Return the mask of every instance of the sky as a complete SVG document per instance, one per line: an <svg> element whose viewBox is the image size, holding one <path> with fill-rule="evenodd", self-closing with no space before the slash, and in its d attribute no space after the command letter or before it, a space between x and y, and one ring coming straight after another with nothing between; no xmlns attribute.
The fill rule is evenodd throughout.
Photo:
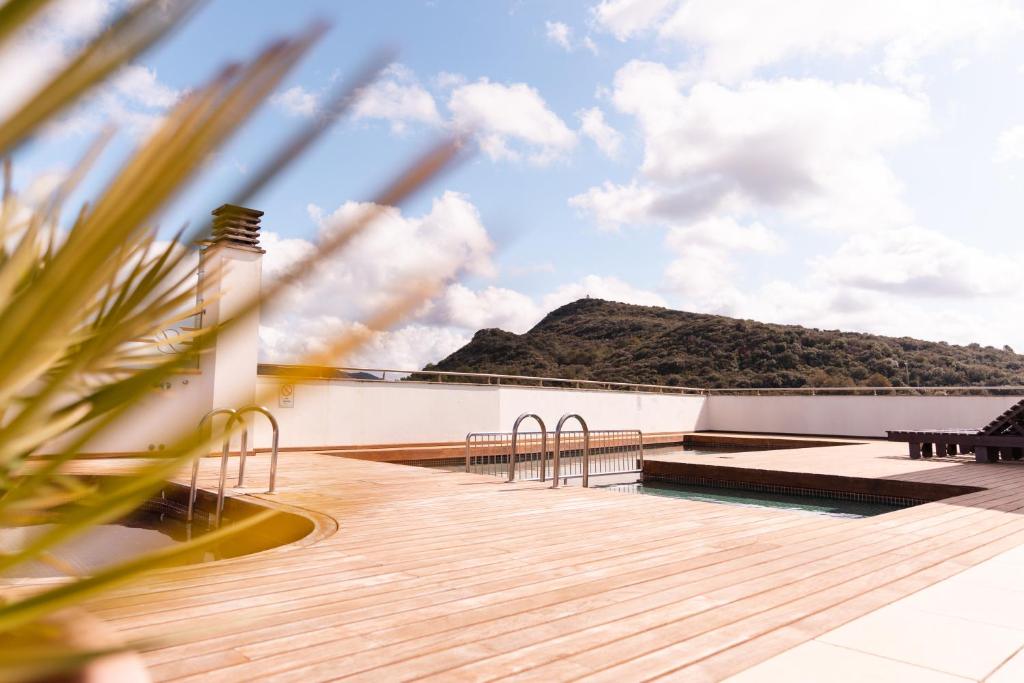
<svg viewBox="0 0 1024 683"><path fill-rule="evenodd" d="M353 109L312 151L251 202L263 216L264 275L270 279L352 215L405 163L444 136L472 130L469 158L401 207L392 208L346 252L332 259L261 318L261 359L285 363L322 348L332 336L359 324L400 293L403 283L427 275L445 279L444 287L405 321L338 363L359 367L416 368L454 352L484 326L524 333L553 308L584 296L815 327L1024 348L1024 297L1020 296L1024 167L1024 0L509 0L380 0L375 2L220 0L206 5L182 28L122 72L15 156L16 179L25 198L43 197L105 124L116 124L119 134L76 201L87 197L190 87L203 83L228 61L250 58L269 41L325 18L332 28L251 121L210 162L190 191L159 220L165 231L220 204L282 137L322 111L325 94L379 48L395 49L396 59ZM0 52L0 116L8 112L121 7L122 0L66 0L19 42Z"/></svg>

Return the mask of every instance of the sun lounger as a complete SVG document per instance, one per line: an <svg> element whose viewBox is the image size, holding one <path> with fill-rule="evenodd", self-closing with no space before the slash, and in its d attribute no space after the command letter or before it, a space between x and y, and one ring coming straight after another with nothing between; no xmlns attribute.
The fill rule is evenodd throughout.
<svg viewBox="0 0 1024 683"><path fill-rule="evenodd" d="M983 428L977 430L969 429L935 430L892 430L887 432L887 440L908 443L910 458L915 459L937 455L953 455L973 452L977 462L998 462L1001 456L1003 460L1020 460L1024 454L1024 399L1009 408Z"/></svg>

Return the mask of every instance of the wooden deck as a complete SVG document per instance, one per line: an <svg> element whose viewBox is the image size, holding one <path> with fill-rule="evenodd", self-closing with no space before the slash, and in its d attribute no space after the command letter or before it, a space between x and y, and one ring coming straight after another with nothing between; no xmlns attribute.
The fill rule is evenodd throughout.
<svg viewBox="0 0 1024 683"><path fill-rule="evenodd" d="M872 518L853 520L575 488L549 489L537 483L503 483L487 477L307 453L282 454L275 502L320 513L338 521L337 531L310 545L283 548L244 558L164 571L92 604L91 610L134 638L172 634L178 642L144 653L156 680L229 681L410 680L645 680L664 677L695 681L720 680L1024 542L1024 464L984 464L939 459L910 461L901 444L883 443L727 455L729 466L978 486L985 490ZM252 482L266 480L267 457L260 454L247 467ZM128 462L93 461L90 470L123 470ZM215 460L202 463L205 484L214 482ZM679 458L696 462L718 456Z"/></svg>

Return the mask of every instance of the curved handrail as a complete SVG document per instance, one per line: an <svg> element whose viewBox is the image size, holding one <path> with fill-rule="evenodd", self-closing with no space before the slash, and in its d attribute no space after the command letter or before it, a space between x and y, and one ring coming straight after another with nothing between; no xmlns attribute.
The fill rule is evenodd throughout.
<svg viewBox="0 0 1024 683"><path fill-rule="evenodd" d="M204 415L199 422L198 426L200 430L206 421L219 414L229 415L222 448L221 463L218 484L217 504L215 514L215 527L220 526L223 509L227 468L231 437L230 426L237 417L238 413L234 409L226 408L216 408ZM187 514L187 522L192 522L194 509L197 493L197 486L200 457L194 458L191 480ZM243 458L246 445L247 431L243 423L242 439L241 444Z"/></svg>
<svg viewBox="0 0 1024 683"><path fill-rule="evenodd" d="M567 413L560 418L556 426L553 459L552 488L557 488L559 483L560 465L561 432L566 421L574 418L580 423L584 436L584 447L582 467L582 486L586 488L589 484L590 435L588 426L585 421L579 414Z"/></svg>
<svg viewBox="0 0 1024 683"><path fill-rule="evenodd" d="M546 472L547 436L546 428L542 419L537 414L531 413L522 413L515 421L513 426L511 442L511 452L509 458L508 482L514 481L515 475L516 453L516 449L520 424L526 419L531 417L535 419L539 425L542 438L540 472L540 481L544 481Z"/></svg>
<svg viewBox="0 0 1024 683"><path fill-rule="evenodd" d="M268 493L274 493L276 479L277 463L279 448L279 423L267 407L256 405L250 405L237 410L231 420L237 420L243 423L243 427L239 469L238 486L242 486L244 479L244 470L246 454L246 439L245 424L242 418L244 414L251 412L259 413L265 416L271 424L272 432L271 457ZM254 453L255 451L255 437L254 439Z"/></svg>

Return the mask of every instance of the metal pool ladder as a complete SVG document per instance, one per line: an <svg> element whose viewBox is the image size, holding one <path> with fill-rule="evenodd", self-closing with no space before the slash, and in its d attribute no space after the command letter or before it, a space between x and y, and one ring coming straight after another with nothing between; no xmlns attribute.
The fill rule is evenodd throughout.
<svg viewBox="0 0 1024 683"><path fill-rule="evenodd" d="M583 431L582 483L583 488L589 487L590 449L590 431L585 421L579 414L567 413L560 418L556 427L554 443L552 482L552 488L557 488L559 484L560 466L561 436L565 422L570 419L576 419Z"/></svg>
<svg viewBox="0 0 1024 683"><path fill-rule="evenodd" d="M228 415L222 449L215 517L215 527L220 527L223 511L227 470L231 436L231 426L236 420L242 423L240 446L238 486L243 486L245 461L247 453L247 428L242 416L249 412L258 412L267 417L272 427L271 461L268 493L273 493L275 489L277 462L279 446L279 424L270 411L264 406L250 405L237 410L226 408L218 408L210 411L199 421L198 428L201 429L207 420L219 414ZM193 462L187 513L187 522L192 523L194 516L194 510L197 494L197 487L200 458L196 457Z"/></svg>
<svg viewBox="0 0 1024 683"><path fill-rule="evenodd" d="M523 413L514 422L512 434L510 456L509 455L508 477L507 481L511 482L515 480L516 452L520 426L523 421L529 418L534 418L539 425L542 441L540 457L540 466L539 475L540 481L544 481L546 472L547 436L546 428L544 422L537 414L529 413Z"/></svg>
<svg viewBox="0 0 1024 683"><path fill-rule="evenodd" d="M584 487L589 487L590 477L595 476L643 473L644 441L642 431L636 429L614 430L591 430L580 414L570 413L561 416L554 434L554 448L552 454L552 488L557 488L561 479L581 478ZM542 419L536 413L523 413L516 419L511 432L470 432L465 438L465 472L498 476L510 482L517 480L547 481L547 470L549 434ZM541 431L521 432L522 423L532 418L537 423ZM580 424L580 430L565 430L566 423L574 419Z"/></svg>

